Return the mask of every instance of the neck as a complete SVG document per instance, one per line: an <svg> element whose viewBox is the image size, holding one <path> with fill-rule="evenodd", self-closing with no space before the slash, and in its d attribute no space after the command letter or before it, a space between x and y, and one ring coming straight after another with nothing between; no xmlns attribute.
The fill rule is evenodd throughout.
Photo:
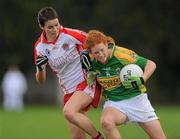
<svg viewBox="0 0 180 139"><path fill-rule="evenodd" d="M50 36L46 35L46 38L48 42L53 42L56 38L58 36Z"/></svg>

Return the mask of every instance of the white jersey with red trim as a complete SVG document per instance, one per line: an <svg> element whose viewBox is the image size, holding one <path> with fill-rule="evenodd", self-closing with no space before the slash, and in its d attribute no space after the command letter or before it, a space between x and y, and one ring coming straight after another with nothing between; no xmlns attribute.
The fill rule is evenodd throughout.
<svg viewBox="0 0 180 139"><path fill-rule="evenodd" d="M58 37L57 37L55 41L51 43L48 43L44 36L44 32L43 32L38 40L35 45L34 50L34 56L36 60L37 55L46 55L48 58L48 64L51 68L56 74L59 79L59 82L61 86L65 93L66 94L74 92L78 84L85 80L85 76L82 67L80 60L80 53L83 49L83 44L86 38L87 34L84 32L77 30L66 28L65 28L61 26Z"/></svg>

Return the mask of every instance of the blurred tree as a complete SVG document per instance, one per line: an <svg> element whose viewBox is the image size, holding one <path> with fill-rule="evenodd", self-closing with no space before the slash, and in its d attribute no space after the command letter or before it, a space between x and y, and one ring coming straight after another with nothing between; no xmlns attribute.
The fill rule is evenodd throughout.
<svg viewBox="0 0 180 139"><path fill-rule="evenodd" d="M32 65L33 45L35 38L38 34L36 19L36 15L38 10L43 6L45 6L51 4L50 0L38 1L32 0L34 1L13 0L2 0L0 3L0 8L2 12L1 13L1 23L0 39L1 55L0 63L4 65L1 70L0 75L5 70L4 68L8 65L12 63L17 63L21 65L21 68L24 68L25 70L29 69Z"/></svg>

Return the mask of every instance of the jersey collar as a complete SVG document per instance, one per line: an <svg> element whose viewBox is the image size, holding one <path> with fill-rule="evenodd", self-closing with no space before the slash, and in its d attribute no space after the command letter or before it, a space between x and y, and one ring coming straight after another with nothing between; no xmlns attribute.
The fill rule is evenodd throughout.
<svg viewBox="0 0 180 139"><path fill-rule="evenodd" d="M57 38L58 39L60 34L63 29L63 26L60 26L59 33L55 40L52 42L48 42L45 36L45 32L43 31L41 35L41 41L42 43L51 44L55 44L57 42Z"/></svg>
<svg viewBox="0 0 180 139"><path fill-rule="evenodd" d="M112 49L111 55L110 55L109 59L112 58L113 54L114 55L116 45L115 47L115 45L110 43L109 45L108 43L108 48L111 49Z"/></svg>

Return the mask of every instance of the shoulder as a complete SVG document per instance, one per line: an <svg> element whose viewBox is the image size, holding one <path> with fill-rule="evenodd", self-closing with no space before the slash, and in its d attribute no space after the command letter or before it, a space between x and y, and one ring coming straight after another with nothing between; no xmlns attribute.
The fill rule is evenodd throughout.
<svg viewBox="0 0 180 139"><path fill-rule="evenodd" d="M44 44L43 45L42 41L40 36L34 45L34 52L41 51L44 47L43 48Z"/></svg>
<svg viewBox="0 0 180 139"><path fill-rule="evenodd" d="M43 43L41 42L45 42L44 33L43 31L37 40L34 45L34 49L35 48L39 45Z"/></svg>
<svg viewBox="0 0 180 139"><path fill-rule="evenodd" d="M62 28L61 33L63 33L69 35L78 40L81 42L84 42L87 36L87 33L83 31L77 29L67 28Z"/></svg>
<svg viewBox="0 0 180 139"><path fill-rule="evenodd" d="M118 59L120 59L122 62L122 60L126 63L127 62L128 63L132 63L136 62L136 58L137 54L133 51L129 49L123 47L115 46L114 56Z"/></svg>
<svg viewBox="0 0 180 139"><path fill-rule="evenodd" d="M34 47L35 47L41 42L41 38L40 36L36 42L35 41Z"/></svg>
<svg viewBox="0 0 180 139"><path fill-rule="evenodd" d="M135 52L131 50L124 47L116 46L116 52L119 53L117 52L121 53L130 54L135 54Z"/></svg>

